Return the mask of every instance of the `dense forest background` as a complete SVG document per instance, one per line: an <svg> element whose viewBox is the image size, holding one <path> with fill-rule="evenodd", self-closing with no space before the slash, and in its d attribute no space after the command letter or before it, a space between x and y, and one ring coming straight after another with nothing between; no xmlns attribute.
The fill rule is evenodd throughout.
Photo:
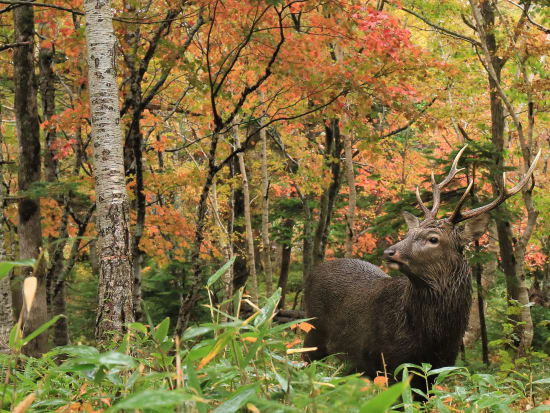
<svg viewBox="0 0 550 413"><path fill-rule="evenodd" d="M108 2L53 0L49 3L0 0L0 261L0 351L3 362L0 409L12 409L26 399L35 411L93 411L108 409L176 409L230 411L329 410L340 403L342 409L383 412L400 395L406 409L440 411L543 408L549 397L550 243L549 150L550 142L550 8L546 0L395 1L315 0L128 0ZM470 182L474 185L466 206L484 205L506 187L511 188L529 168L539 148L543 153L529 185L492 213L488 233L467 251L474 278L473 304L459 368L440 371L441 379L424 405L412 399L404 381L384 392L384 379L372 384L356 376L344 376L337 360L306 367L299 359L303 332L303 279L323 260L338 257L362 258L383 267L382 251L405 235L404 210L420 216L415 195L417 185L425 202L431 200L431 174L445 176L457 152L467 144L459 166L465 168L442 197L442 215L453 209ZM22 291L24 279L32 274L38 281L30 313ZM101 26L112 18L114 35L103 41ZM31 333L52 318L47 330L36 337ZM108 125L115 125L111 140L103 140ZM376 396L390 401L373 411ZM101 8L108 17L91 20ZM107 100L108 88L119 97Z"/></svg>

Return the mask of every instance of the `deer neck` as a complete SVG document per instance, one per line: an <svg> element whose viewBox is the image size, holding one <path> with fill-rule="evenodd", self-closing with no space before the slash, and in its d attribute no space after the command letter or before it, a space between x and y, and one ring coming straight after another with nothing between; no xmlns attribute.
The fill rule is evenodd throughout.
<svg viewBox="0 0 550 413"><path fill-rule="evenodd" d="M461 337L466 328L471 300L471 284L470 267L464 258L451 265L446 274L441 272L434 282L409 282L404 294L404 302L406 317L405 323L411 327L423 330L424 334L435 339L446 337L454 340L455 333ZM446 263L448 269L449 263Z"/></svg>

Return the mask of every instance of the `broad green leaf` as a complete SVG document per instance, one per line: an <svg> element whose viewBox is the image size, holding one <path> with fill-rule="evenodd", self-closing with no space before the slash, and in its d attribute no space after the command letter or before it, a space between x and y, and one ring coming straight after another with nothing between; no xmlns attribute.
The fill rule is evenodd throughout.
<svg viewBox="0 0 550 413"><path fill-rule="evenodd" d="M170 323L170 318L166 317L155 329L153 333L153 337L155 341L160 342L164 341L168 333L168 331Z"/></svg>
<svg viewBox="0 0 550 413"><path fill-rule="evenodd" d="M383 413L393 404L409 385L407 381L404 382L400 382L393 385L386 390L376 396L368 401L360 408L359 413Z"/></svg>
<svg viewBox="0 0 550 413"><path fill-rule="evenodd" d="M146 326L143 324L138 322L135 322L128 324L129 329L130 329L141 332L146 335L148 331Z"/></svg>
<svg viewBox="0 0 550 413"><path fill-rule="evenodd" d="M82 359L91 361L93 360L97 363L100 353L96 348L89 346L80 345L78 346L68 346L61 348L62 352L74 357Z"/></svg>
<svg viewBox="0 0 550 413"><path fill-rule="evenodd" d="M136 364L135 360L131 356L117 352L111 351L101 354L100 355L98 361L102 364L108 367L115 366L121 366L130 368L135 366Z"/></svg>
<svg viewBox="0 0 550 413"><path fill-rule="evenodd" d="M30 260L16 261L4 261L0 262L0 279L1 279L5 276L11 271L13 267L18 266L34 266L34 264L36 260L34 259L28 259Z"/></svg>
<svg viewBox="0 0 550 413"><path fill-rule="evenodd" d="M132 394L123 400L116 404L109 410L114 412L120 409L141 409L141 410L154 408L175 406L193 398L193 395L177 390L172 391L166 390L146 390L141 392Z"/></svg>
<svg viewBox="0 0 550 413"><path fill-rule="evenodd" d="M198 327L192 327L187 329L183 334L181 338L182 341L190 339L210 332L214 330L214 328L210 326L200 326Z"/></svg>
<svg viewBox="0 0 550 413"><path fill-rule="evenodd" d="M256 390L255 386L246 389L242 391L216 408L212 413L234 413L244 405L254 395Z"/></svg>
<svg viewBox="0 0 550 413"><path fill-rule="evenodd" d="M213 285L233 264L236 258L236 256L234 256L208 279L207 282L206 286L209 287Z"/></svg>
<svg viewBox="0 0 550 413"><path fill-rule="evenodd" d="M548 377L546 378L541 379L534 381L533 380L533 384L550 384L550 377Z"/></svg>

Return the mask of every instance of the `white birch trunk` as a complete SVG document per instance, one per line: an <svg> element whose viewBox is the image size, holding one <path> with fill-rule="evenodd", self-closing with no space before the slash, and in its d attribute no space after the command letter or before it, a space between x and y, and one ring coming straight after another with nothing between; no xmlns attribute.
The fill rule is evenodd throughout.
<svg viewBox="0 0 550 413"><path fill-rule="evenodd" d="M132 292L134 280L131 250L131 238L129 228L130 211L125 182L122 137L120 126L120 114L115 63L116 40L112 24L112 16L110 1L94 0L84 0L88 73L94 154L95 189L96 193L98 239L97 248L100 268L99 285L99 299L96 324L96 338L100 341L105 340L107 331L123 332L127 323L134 321Z"/></svg>

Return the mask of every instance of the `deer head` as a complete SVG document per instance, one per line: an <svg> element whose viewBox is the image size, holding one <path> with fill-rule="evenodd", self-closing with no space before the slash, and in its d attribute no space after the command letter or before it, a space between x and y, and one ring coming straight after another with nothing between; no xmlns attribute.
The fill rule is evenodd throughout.
<svg viewBox="0 0 550 413"><path fill-rule="evenodd" d="M436 183L433 173L431 178L433 190L433 204L430 210L422 201L418 187L415 189L418 202L425 215L425 219L421 222L417 217L407 212L403 213L408 227L408 232L405 238L386 250L384 254L390 268L397 269L407 276L413 283L435 287L452 282L456 277L451 276L459 272L463 273L467 264L462 253L464 246L480 237L486 230L488 219L487 213L497 207L507 199L517 193L529 182L541 153L540 149L529 169L517 185L508 191L505 186L499 196L486 205L465 212L461 211L462 206L472 188L472 180L454 210L449 217L437 219L440 203L441 191L462 169L457 169L458 162L466 147L465 145L458 153L446 178L440 184ZM467 221L465 225L457 225L463 221ZM506 178L504 174L504 183Z"/></svg>

